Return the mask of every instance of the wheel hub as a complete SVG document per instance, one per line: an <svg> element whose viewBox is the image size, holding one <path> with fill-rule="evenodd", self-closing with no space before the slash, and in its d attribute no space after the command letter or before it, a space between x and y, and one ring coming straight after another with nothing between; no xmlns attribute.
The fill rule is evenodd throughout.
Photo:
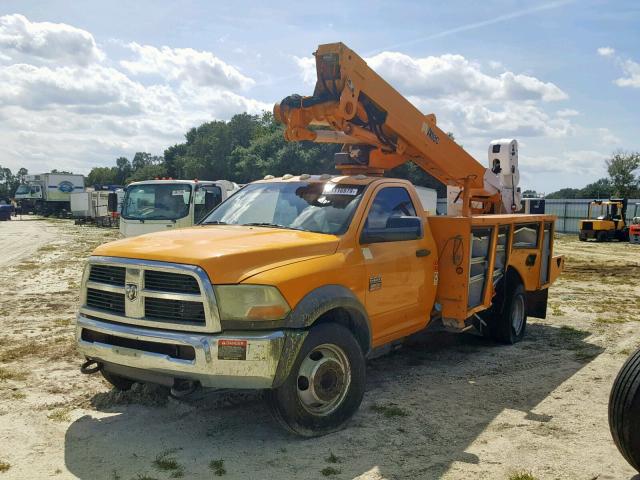
<svg viewBox="0 0 640 480"><path fill-rule="evenodd" d="M302 405L308 412L322 416L330 414L342 403L350 385L351 377L350 366L346 355L339 346L326 344L314 348L303 360L298 371L297 392Z"/></svg>

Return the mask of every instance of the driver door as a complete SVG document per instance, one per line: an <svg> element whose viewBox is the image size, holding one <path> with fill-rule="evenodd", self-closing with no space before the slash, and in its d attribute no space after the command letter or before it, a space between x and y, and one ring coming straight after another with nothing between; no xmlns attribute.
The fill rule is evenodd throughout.
<svg viewBox="0 0 640 480"><path fill-rule="evenodd" d="M363 233L370 229L378 229L387 227L394 216L416 216L416 210L407 189L402 186L385 186L376 191L367 211L366 219L360 233L361 245L368 285L365 295L366 308L371 322L374 344L382 344L416 330L416 326L425 324L428 313L424 311L426 303L426 262L430 260L424 233L424 224L421 238L409 240L377 242L362 244Z"/></svg>

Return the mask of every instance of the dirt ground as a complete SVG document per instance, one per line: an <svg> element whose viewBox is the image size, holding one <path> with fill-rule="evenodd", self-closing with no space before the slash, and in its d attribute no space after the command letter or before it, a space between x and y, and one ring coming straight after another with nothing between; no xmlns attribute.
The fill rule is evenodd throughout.
<svg viewBox="0 0 640 480"><path fill-rule="evenodd" d="M390 355L369 362L367 389L361 408L345 430L319 439L303 440L284 433L272 421L256 394L206 393L184 402L168 398L154 389L136 386L133 392L118 395L98 376L82 376L78 369L81 360L74 350L73 326L83 261L95 246L118 236L113 230L74 226L69 220L33 220L0 222L0 329L0 479L70 478L140 480L177 478L282 479L314 478L361 479L508 479L523 471L539 479L631 479L635 474L614 447L607 425L607 402L612 381L627 356L640 344L640 247L624 244L579 243L575 237L561 236L556 242L556 251L567 255L565 275L551 288L548 319L530 321L525 341L513 347L498 346L473 335L433 334Z"/></svg>

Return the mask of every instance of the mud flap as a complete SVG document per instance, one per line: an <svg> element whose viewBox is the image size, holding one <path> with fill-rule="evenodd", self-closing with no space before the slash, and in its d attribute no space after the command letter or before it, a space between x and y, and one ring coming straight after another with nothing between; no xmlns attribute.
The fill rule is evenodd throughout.
<svg viewBox="0 0 640 480"><path fill-rule="evenodd" d="M529 291L525 292L526 298L527 316L544 319L546 317L548 297L548 289L544 289L535 291Z"/></svg>

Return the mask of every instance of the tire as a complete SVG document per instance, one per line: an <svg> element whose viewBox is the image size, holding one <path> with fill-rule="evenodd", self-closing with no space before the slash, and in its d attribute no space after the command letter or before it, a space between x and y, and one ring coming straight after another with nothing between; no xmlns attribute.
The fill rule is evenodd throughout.
<svg viewBox="0 0 640 480"><path fill-rule="evenodd" d="M601 231L597 233L597 235L596 240L599 242L603 242L607 241L607 233L603 231Z"/></svg>
<svg viewBox="0 0 640 480"><path fill-rule="evenodd" d="M614 442L621 453L633 468L640 472L640 349L638 349L625 363L614 381L609 400L609 425Z"/></svg>
<svg viewBox="0 0 640 480"><path fill-rule="evenodd" d="M265 392L265 400L275 420L288 431L304 437L316 437L340 430L360 406L365 390L366 365L361 348L351 332L340 324L326 323L311 328L291 368L291 372L280 387Z"/></svg>
<svg viewBox="0 0 640 480"><path fill-rule="evenodd" d="M105 380L106 380L114 387L118 390L122 391L126 391L130 389L135 382L129 379L101 369L101 373Z"/></svg>
<svg viewBox="0 0 640 480"><path fill-rule="evenodd" d="M524 292L524 288L520 282L515 286L507 287L507 296L504 301L499 297L488 314L483 316L486 322L488 327L485 331L485 335L495 341L505 344L514 344L522 340L525 334L527 321L526 310L526 298Z"/></svg>

